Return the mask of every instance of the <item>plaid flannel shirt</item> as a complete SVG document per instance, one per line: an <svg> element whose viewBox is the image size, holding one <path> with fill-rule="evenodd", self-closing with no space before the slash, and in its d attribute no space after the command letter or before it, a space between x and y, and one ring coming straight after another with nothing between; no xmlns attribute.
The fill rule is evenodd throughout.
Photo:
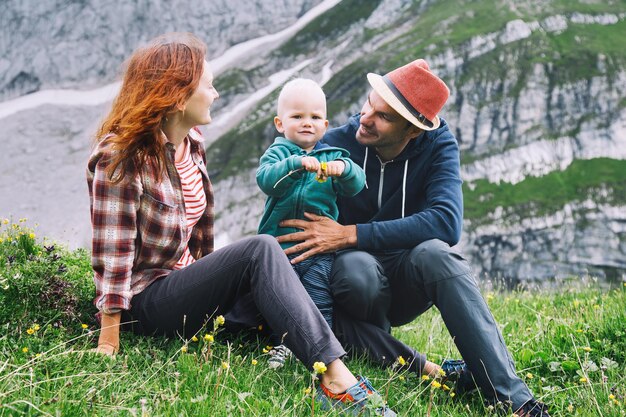
<svg viewBox="0 0 626 417"><path fill-rule="evenodd" d="M91 217L93 230L92 247L92 262L96 292L94 303L100 311L107 313L130 309L132 297L142 291L154 281L167 275L181 257L185 248L187 229L183 196L180 180L174 164L175 149L170 142L166 143L167 150L166 173L157 182L156 173L148 166L141 166L133 173L128 173L124 179L114 185L105 171L111 161L112 151L105 138L98 145L90 157L87 170L87 179L91 203ZM206 159L200 130L192 129L188 135L192 158L202 174L207 203L206 210L192 231L188 247L196 260L213 251L213 197L212 188L206 169Z"/></svg>

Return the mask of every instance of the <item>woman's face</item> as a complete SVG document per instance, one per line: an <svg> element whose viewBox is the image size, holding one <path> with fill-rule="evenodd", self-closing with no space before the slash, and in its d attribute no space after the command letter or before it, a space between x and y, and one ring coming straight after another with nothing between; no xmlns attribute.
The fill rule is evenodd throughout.
<svg viewBox="0 0 626 417"><path fill-rule="evenodd" d="M211 121L210 108L212 104L219 96L218 92L213 85L213 74L207 61L204 61L204 69L199 84L194 92L185 105L183 116L183 122L192 126L209 124Z"/></svg>

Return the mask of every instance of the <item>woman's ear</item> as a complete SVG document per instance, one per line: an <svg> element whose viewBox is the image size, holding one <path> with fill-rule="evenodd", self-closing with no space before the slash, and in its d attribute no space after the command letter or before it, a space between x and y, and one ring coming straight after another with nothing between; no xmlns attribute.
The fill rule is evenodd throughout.
<svg viewBox="0 0 626 417"><path fill-rule="evenodd" d="M274 122L276 129L279 133L284 133L284 129L283 127L282 120L277 116L275 116L274 121Z"/></svg>

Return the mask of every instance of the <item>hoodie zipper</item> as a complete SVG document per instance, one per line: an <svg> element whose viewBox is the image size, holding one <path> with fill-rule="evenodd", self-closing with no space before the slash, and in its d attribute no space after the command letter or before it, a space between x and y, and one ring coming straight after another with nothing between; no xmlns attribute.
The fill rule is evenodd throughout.
<svg viewBox="0 0 626 417"><path fill-rule="evenodd" d="M393 162L393 160L388 161L384 162L377 156L379 160L381 165L380 174L379 184L378 197L378 207L379 211L382 205L382 199L383 187L384 179L385 167L387 163Z"/></svg>

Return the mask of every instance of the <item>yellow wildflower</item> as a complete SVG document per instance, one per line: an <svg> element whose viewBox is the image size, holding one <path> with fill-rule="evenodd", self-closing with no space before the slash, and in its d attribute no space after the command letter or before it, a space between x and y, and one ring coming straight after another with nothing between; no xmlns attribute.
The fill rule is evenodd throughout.
<svg viewBox="0 0 626 417"><path fill-rule="evenodd" d="M230 366L228 362L223 361L221 364L222 369L226 370L229 369Z"/></svg>
<svg viewBox="0 0 626 417"><path fill-rule="evenodd" d="M307 395L311 393L311 387L308 387L303 390L303 391L305 395Z"/></svg>
<svg viewBox="0 0 626 417"><path fill-rule="evenodd" d="M220 315L216 317L215 322L218 325L216 326L220 326L224 325L225 321L225 319L223 315Z"/></svg>
<svg viewBox="0 0 626 417"><path fill-rule="evenodd" d="M189 350L188 349L187 345L183 345L181 348L181 352L184 353L185 353Z"/></svg>
<svg viewBox="0 0 626 417"><path fill-rule="evenodd" d="M32 328L30 328L26 330L27 334L31 335L35 333L35 330Z"/></svg>
<svg viewBox="0 0 626 417"><path fill-rule="evenodd" d="M404 366L406 364L406 360L401 356L399 356L397 360L399 365Z"/></svg>
<svg viewBox="0 0 626 417"><path fill-rule="evenodd" d="M212 343L214 340L214 336L210 334L205 334L203 338L204 341L210 343Z"/></svg>
<svg viewBox="0 0 626 417"><path fill-rule="evenodd" d="M83 323L82 325L81 323L81 328L83 329L87 329L88 327L88 325Z"/></svg>
<svg viewBox="0 0 626 417"><path fill-rule="evenodd" d="M404 381L405 381L405 376L404 375L400 375L399 378L399 380Z"/></svg>
<svg viewBox="0 0 626 417"><path fill-rule="evenodd" d="M451 393L449 394L451 398L454 398L456 394L454 393L456 392L451 391L453 392L449 392Z"/></svg>
<svg viewBox="0 0 626 417"><path fill-rule="evenodd" d="M567 408L567 409L569 413L573 413L574 411L574 406L571 404L569 404Z"/></svg>
<svg viewBox="0 0 626 417"><path fill-rule="evenodd" d="M585 377L581 377L579 380L580 383L587 383L588 381L589 380Z"/></svg>
<svg viewBox="0 0 626 417"><path fill-rule="evenodd" d="M533 379L534 377L535 376L531 373L529 371L526 375L527 378L529 379Z"/></svg>
<svg viewBox="0 0 626 417"><path fill-rule="evenodd" d="M2 223L6 225L7 224L9 223L9 219L5 218L6 219L3 219Z"/></svg>
<svg viewBox="0 0 626 417"><path fill-rule="evenodd" d="M313 365L313 369L316 374L323 374L325 373L327 369L326 365L322 362L315 362Z"/></svg>
<svg viewBox="0 0 626 417"><path fill-rule="evenodd" d="M29 236L32 240L33 239L36 237L35 233L31 232L30 234L29 232Z"/></svg>
<svg viewBox="0 0 626 417"><path fill-rule="evenodd" d="M258 362L256 359L252 359L251 362L252 365L255 366L259 363Z"/></svg>
<svg viewBox="0 0 626 417"><path fill-rule="evenodd" d="M437 389L440 388L441 388L441 383L437 382L439 381L434 380L431 382L431 386Z"/></svg>
<svg viewBox="0 0 626 417"><path fill-rule="evenodd" d="M446 372L441 368L439 368L437 372L438 372L438 373L441 377L445 377L446 376Z"/></svg>
<svg viewBox="0 0 626 417"><path fill-rule="evenodd" d="M27 353L29 351L28 347L23 347L22 350L23 353Z"/></svg>
<svg viewBox="0 0 626 417"><path fill-rule="evenodd" d="M442 388L445 391L450 391L451 389L448 385L444 384L443 383Z"/></svg>
<svg viewBox="0 0 626 417"><path fill-rule="evenodd" d="M592 348L588 346L586 346L582 348L585 352L591 352L592 350Z"/></svg>
<svg viewBox="0 0 626 417"><path fill-rule="evenodd" d="M40 329L40 325L36 324L34 324L33 328L36 332L37 331Z"/></svg>
<svg viewBox="0 0 626 417"><path fill-rule="evenodd" d="M36 353L38 354L35 354L36 359L37 358L41 357L42 354L40 353Z"/></svg>
<svg viewBox="0 0 626 417"><path fill-rule="evenodd" d="M430 380L430 379L429 375L422 375L421 379L424 381L426 381Z"/></svg>
<svg viewBox="0 0 626 417"><path fill-rule="evenodd" d="M582 329L577 329L578 334L579 333L583 333L585 331Z"/></svg>
<svg viewBox="0 0 626 417"><path fill-rule="evenodd" d="M199 339L194 335L191 339L193 343L194 342L198 342Z"/></svg>
<svg viewBox="0 0 626 417"><path fill-rule="evenodd" d="M615 395L614 394L610 394L608 398L611 400L614 400L615 399Z"/></svg>
<svg viewBox="0 0 626 417"><path fill-rule="evenodd" d="M263 329L263 325L261 324L257 326L258 330L258 331L262 331Z"/></svg>

